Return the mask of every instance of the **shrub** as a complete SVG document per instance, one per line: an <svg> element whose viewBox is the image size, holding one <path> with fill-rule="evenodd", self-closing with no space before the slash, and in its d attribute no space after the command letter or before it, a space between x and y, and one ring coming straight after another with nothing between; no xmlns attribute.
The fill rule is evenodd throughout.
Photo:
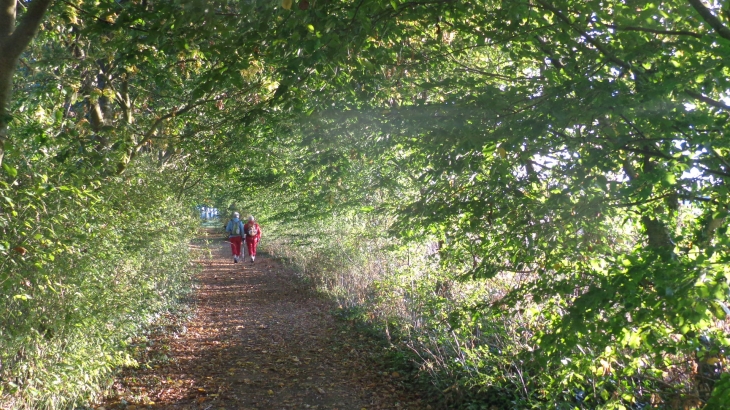
<svg viewBox="0 0 730 410"><path fill-rule="evenodd" d="M175 309L177 304L189 291L192 271L188 246L198 220L184 204L177 202L169 184L170 172L156 169L151 162L141 161L122 176L81 184L57 186L47 181L22 191L6 187L3 193L18 211L6 221L1 242L3 263L0 273L2 292L0 307L0 391L2 408L68 408L91 400L102 392L117 367L131 364L127 342L161 314ZM24 169L33 177L19 179L28 184L45 180ZM38 195L29 195L28 189L38 190Z"/></svg>

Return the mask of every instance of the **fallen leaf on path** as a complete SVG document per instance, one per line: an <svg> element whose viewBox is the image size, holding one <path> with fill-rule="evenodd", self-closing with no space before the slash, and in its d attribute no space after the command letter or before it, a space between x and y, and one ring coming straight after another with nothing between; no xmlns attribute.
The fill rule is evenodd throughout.
<svg viewBox="0 0 730 410"><path fill-rule="evenodd" d="M267 261L250 270L236 266L236 273L229 265L227 248L222 247L220 254L226 256L203 268L196 298L197 313L192 319L180 320L167 334L153 335L139 360L142 366L124 371L116 387L120 393L104 403L109 410L141 410L145 408L173 408L194 410L253 409L351 409L358 410L429 409L425 402L403 400L397 381L407 377L393 371L385 371L364 359L381 356L380 350L370 346L363 346L363 336L352 329L336 324L331 315L328 302L308 297L308 291L300 287L288 270L269 268ZM142 395L150 397L130 403L120 403L120 397L138 397ZM148 359L164 355L166 362L163 366ZM275 332L260 332L267 329Z"/></svg>

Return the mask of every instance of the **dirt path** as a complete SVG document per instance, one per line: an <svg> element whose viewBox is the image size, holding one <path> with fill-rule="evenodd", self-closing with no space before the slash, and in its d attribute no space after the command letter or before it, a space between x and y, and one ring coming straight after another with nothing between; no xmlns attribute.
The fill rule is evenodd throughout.
<svg viewBox="0 0 730 410"><path fill-rule="evenodd" d="M200 276L195 316L178 333L156 336L143 347L145 360L137 369L127 369L115 385L112 397L101 407L108 409L313 409L419 409L431 408L403 392L399 374L383 372L369 358L372 352L358 346L361 337L338 326L331 315L332 305L314 295L296 281L292 273L265 255L259 255L255 264L245 263L232 264L228 244L214 237L209 244L213 258L202 261L204 269Z"/></svg>

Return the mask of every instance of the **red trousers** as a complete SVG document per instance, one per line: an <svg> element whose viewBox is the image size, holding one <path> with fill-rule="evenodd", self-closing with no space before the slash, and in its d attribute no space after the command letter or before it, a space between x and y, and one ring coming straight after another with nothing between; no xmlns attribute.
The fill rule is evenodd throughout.
<svg viewBox="0 0 730 410"><path fill-rule="evenodd" d="M256 256L256 249L258 242L258 238L250 238L252 239L247 238L246 241L247 248L250 256Z"/></svg>
<svg viewBox="0 0 730 410"><path fill-rule="evenodd" d="M234 237L229 237L229 239L233 256L241 256L242 240L244 239L240 236L232 236Z"/></svg>

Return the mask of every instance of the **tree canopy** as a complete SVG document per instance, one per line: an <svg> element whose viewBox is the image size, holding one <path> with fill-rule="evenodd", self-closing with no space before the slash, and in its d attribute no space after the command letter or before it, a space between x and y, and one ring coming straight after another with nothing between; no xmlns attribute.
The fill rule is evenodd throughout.
<svg viewBox="0 0 730 410"><path fill-rule="evenodd" d="M535 354L554 370L566 352L588 346L611 363L636 356L624 349L641 349L656 364L671 352L699 350L700 337L711 337L717 348L730 345L721 328L728 315L728 179L730 175L729 101L730 19L727 3L696 0L534 0L506 1L390 0L174 1L0 0L4 13L0 17L0 147L2 151L3 235L0 255L24 267L36 262L12 249L40 249L46 241L67 240L59 255L73 247L73 240L50 232L34 237L34 217L24 210L51 207L49 193L72 192L75 199L52 212L71 215L75 205L95 209L87 200L112 181L146 180L136 164L169 173L171 196L187 205L215 195L217 200L274 192L281 201L280 218L319 217L333 212L366 214L393 221L388 232L407 241L431 240L439 244L438 263L468 282L509 276L514 284L503 297L475 304L470 309L475 316L491 308L518 311L537 307L545 325L533 334ZM730 385L726 376L703 401L727 401ZM630 377L644 366L629 359L621 374ZM611 396L594 398L598 404L631 400ZM20 295L23 283L17 279L7 296Z"/></svg>

